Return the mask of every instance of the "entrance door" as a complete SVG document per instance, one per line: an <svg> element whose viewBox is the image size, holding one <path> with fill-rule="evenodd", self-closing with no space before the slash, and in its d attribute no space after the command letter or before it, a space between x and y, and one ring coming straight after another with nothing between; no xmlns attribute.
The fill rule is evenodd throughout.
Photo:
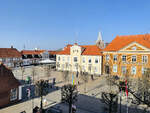
<svg viewBox="0 0 150 113"><path fill-rule="evenodd" d="M105 66L105 74L109 74L110 71L109 66Z"/></svg>

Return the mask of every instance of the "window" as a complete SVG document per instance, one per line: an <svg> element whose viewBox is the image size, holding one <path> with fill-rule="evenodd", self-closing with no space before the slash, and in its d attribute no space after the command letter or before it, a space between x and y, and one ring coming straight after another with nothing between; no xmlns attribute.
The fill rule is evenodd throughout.
<svg viewBox="0 0 150 113"><path fill-rule="evenodd" d="M2 61L3 63L6 62L6 58L2 58Z"/></svg>
<svg viewBox="0 0 150 113"><path fill-rule="evenodd" d="M96 58L95 61L95 63L98 63L98 58Z"/></svg>
<svg viewBox="0 0 150 113"><path fill-rule="evenodd" d="M85 63L85 57L83 57L82 62Z"/></svg>
<svg viewBox="0 0 150 113"><path fill-rule="evenodd" d="M117 65L113 65L113 72L117 72Z"/></svg>
<svg viewBox="0 0 150 113"><path fill-rule="evenodd" d="M82 71L85 71L85 66L83 64L82 69Z"/></svg>
<svg viewBox="0 0 150 113"><path fill-rule="evenodd" d="M74 57L74 62L77 62L77 57Z"/></svg>
<svg viewBox="0 0 150 113"><path fill-rule="evenodd" d="M131 74L135 75L136 73L136 67L134 66L132 66L131 70Z"/></svg>
<svg viewBox="0 0 150 113"><path fill-rule="evenodd" d="M70 58L68 57L67 59L69 63Z"/></svg>
<svg viewBox="0 0 150 113"><path fill-rule="evenodd" d="M91 58L89 58L89 63L91 63Z"/></svg>
<svg viewBox="0 0 150 113"><path fill-rule="evenodd" d="M90 64L88 67L88 71L92 72L91 71L92 68Z"/></svg>
<svg viewBox="0 0 150 113"><path fill-rule="evenodd" d="M94 70L94 72L97 72L97 67L95 67Z"/></svg>
<svg viewBox="0 0 150 113"><path fill-rule="evenodd" d="M109 55L106 55L106 61L110 60L109 59Z"/></svg>
<svg viewBox="0 0 150 113"><path fill-rule="evenodd" d="M146 68L142 67L142 74L145 74L147 70Z"/></svg>
<svg viewBox="0 0 150 113"><path fill-rule="evenodd" d="M136 50L136 49L135 45L133 48L132 46L132 50Z"/></svg>
<svg viewBox="0 0 150 113"><path fill-rule="evenodd" d="M63 63L62 65L62 69L64 70L64 66L65 67Z"/></svg>
<svg viewBox="0 0 150 113"><path fill-rule="evenodd" d="M147 63L148 61L148 56L142 56L142 61L143 63Z"/></svg>
<svg viewBox="0 0 150 113"><path fill-rule="evenodd" d="M70 64L66 63L66 67L68 70L69 65Z"/></svg>
<svg viewBox="0 0 150 113"><path fill-rule="evenodd" d="M114 55L113 58L114 61L117 61L117 55Z"/></svg>
<svg viewBox="0 0 150 113"><path fill-rule="evenodd" d="M122 57L122 61L125 62L126 62L126 55L123 55Z"/></svg>
<svg viewBox="0 0 150 113"><path fill-rule="evenodd" d="M58 61L60 61L60 55L58 58Z"/></svg>
<svg viewBox="0 0 150 113"><path fill-rule="evenodd" d="M13 101L17 99L17 89L15 88L13 89L11 89L10 97L10 101Z"/></svg>
<svg viewBox="0 0 150 113"><path fill-rule="evenodd" d="M63 61L65 61L65 58L63 56Z"/></svg>
<svg viewBox="0 0 150 113"><path fill-rule="evenodd" d="M132 57L132 62L136 62L136 56L134 54Z"/></svg>
<svg viewBox="0 0 150 113"><path fill-rule="evenodd" d="M122 68L122 73L123 75L126 74L126 66L122 66L121 70Z"/></svg>

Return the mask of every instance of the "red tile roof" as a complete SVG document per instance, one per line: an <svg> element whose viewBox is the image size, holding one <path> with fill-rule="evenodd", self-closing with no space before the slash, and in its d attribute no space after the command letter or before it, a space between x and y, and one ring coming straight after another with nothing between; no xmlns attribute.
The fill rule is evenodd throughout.
<svg viewBox="0 0 150 113"><path fill-rule="evenodd" d="M55 55L59 52L61 51L48 51L50 55Z"/></svg>
<svg viewBox="0 0 150 113"><path fill-rule="evenodd" d="M134 35L122 36L118 36L103 50L106 51L117 51L128 45L133 42L136 42L142 45L143 46L148 47L146 48L150 48L150 34L146 34L142 35Z"/></svg>
<svg viewBox="0 0 150 113"><path fill-rule="evenodd" d="M22 50L21 53L23 55L36 55L41 54L47 50Z"/></svg>
<svg viewBox="0 0 150 113"><path fill-rule="evenodd" d="M102 51L98 46L94 45L78 45L84 49L81 54L82 55L102 55L101 51ZM74 46L72 45L67 45L63 50L57 53L57 54L62 55L70 55L70 47ZM77 45L76 43L75 45Z"/></svg>
<svg viewBox="0 0 150 113"><path fill-rule="evenodd" d="M21 57L21 53L15 48L0 48L0 58L20 58Z"/></svg>

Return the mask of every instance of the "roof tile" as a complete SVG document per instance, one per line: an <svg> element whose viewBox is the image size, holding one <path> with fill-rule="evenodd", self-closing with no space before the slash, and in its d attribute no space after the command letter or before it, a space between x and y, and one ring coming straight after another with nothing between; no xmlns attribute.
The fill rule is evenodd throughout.
<svg viewBox="0 0 150 113"><path fill-rule="evenodd" d="M148 47L146 48L150 48L150 34L145 34L143 35L134 35L120 36L115 36L117 37L113 40L112 41L104 50L105 51L117 51L128 45L133 42L136 42L142 45L143 46Z"/></svg>

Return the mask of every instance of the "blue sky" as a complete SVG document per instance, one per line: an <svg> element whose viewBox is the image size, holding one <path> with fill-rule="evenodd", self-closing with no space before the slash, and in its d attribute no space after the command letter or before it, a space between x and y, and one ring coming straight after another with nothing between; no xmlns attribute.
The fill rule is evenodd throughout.
<svg viewBox="0 0 150 113"><path fill-rule="evenodd" d="M26 49L32 49L36 47L43 49L52 49L52 50L64 47L66 44L71 43L71 44L77 41L80 44L95 44L95 40L97 39L98 32L101 31L102 33L103 39L105 42L109 42L114 39L118 35L126 35L139 34L150 33L150 1L148 0L0 0L0 47L9 47L12 45L18 49L22 50L25 44Z"/></svg>

